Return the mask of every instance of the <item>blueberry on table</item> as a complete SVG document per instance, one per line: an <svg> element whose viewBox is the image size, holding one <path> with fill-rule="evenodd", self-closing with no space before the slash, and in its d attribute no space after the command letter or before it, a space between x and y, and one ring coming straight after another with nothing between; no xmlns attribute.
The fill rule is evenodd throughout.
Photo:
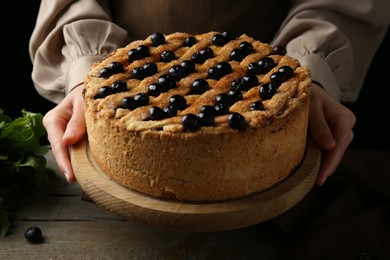
<svg viewBox="0 0 390 260"><path fill-rule="evenodd" d="M41 229L37 227L30 227L25 231L24 235L27 240L32 243L39 243L43 241L43 238Z"/></svg>

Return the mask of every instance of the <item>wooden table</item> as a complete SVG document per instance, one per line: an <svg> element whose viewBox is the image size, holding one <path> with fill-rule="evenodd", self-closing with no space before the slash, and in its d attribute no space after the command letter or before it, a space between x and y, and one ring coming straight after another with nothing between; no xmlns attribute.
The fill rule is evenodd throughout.
<svg viewBox="0 0 390 260"><path fill-rule="evenodd" d="M49 186L41 192L35 194L18 213L8 237L0 237L0 259L214 259L218 258L241 259L287 259L290 248L282 233L270 221L248 227L229 231L213 232L187 232L167 230L147 226L122 219L90 201L83 199L82 192L78 184L69 185L62 175L57 173L52 178ZM43 244L31 244L24 237L24 231L33 225L41 228L44 238ZM51 153L47 158L55 166Z"/></svg>

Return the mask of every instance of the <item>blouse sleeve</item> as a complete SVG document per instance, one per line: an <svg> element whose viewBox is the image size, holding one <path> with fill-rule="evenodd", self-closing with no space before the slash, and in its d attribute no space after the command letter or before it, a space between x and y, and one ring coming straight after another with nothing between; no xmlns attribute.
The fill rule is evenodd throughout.
<svg viewBox="0 0 390 260"><path fill-rule="evenodd" d="M379 46L385 35L390 22L390 0L350 0L346 1L336 0L294 0L290 11L273 42L274 45L279 44L286 46L288 54L299 59L302 64L308 66L311 71L313 80L321 85L336 99L343 102L353 102L357 99L370 64Z"/></svg>
<svg viewBox="0 0 390 260"><path fill-rule="evenodd" d="M31 36L29 44L30 57L33 63L32 78L34 84L39 94L55 103L59 103L74 87L83 83L85 77L91 67L92 63L99 61L107 54L117 48L124 45L127 39L127 32L111 22L110 14L107 2L103 1L81 0L77 1L67 0L42 0L38 14L35 27Z"/></svg>

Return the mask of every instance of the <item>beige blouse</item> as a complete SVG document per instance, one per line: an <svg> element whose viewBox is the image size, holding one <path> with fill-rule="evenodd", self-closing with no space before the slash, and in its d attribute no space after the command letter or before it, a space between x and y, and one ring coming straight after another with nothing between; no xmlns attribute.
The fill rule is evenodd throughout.
<svg viewBox="0 0 390 260"><path fill-rule="evenodd" d="M302 64L309 67L314 81L322 85L335 99L345 102L352 102L357 99L370 63L390 24L390 0L384 0L266 0L104 0L42 0L35 27L30 40L29 50L33 65L32 78L38 92L44 97L58 104L75 86L82 83L92 63L99 61L108 53L127 44L131 39L143 39L154 32L169 33L177 31L196 33L211 31L228 31L238 34L244 33L257 39L275 45L280 44L285 45L289 55L299 59Z"/></svg>

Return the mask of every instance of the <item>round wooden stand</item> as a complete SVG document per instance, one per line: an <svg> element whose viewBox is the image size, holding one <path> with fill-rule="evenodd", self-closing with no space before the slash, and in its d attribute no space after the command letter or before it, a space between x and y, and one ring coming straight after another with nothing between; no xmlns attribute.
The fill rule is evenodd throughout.
<svg viewBox="0 0 390 260"><path fill-rule="evenodd" d="M90 152L87 139L84 139L71 148L71 159L76 178L83 191L97 204L124 219L152 226L176 230L195 232L205 232L231 230L256 224L268 220L285 212L303 199L314 185L320 165L321 157L320 149L311 142L308 143L306 155L300 167L287 179L273 188L258 194L240 199L213 203L190 203L158 199L136 192L116 183L108 178L95 162Z"/></svg>

